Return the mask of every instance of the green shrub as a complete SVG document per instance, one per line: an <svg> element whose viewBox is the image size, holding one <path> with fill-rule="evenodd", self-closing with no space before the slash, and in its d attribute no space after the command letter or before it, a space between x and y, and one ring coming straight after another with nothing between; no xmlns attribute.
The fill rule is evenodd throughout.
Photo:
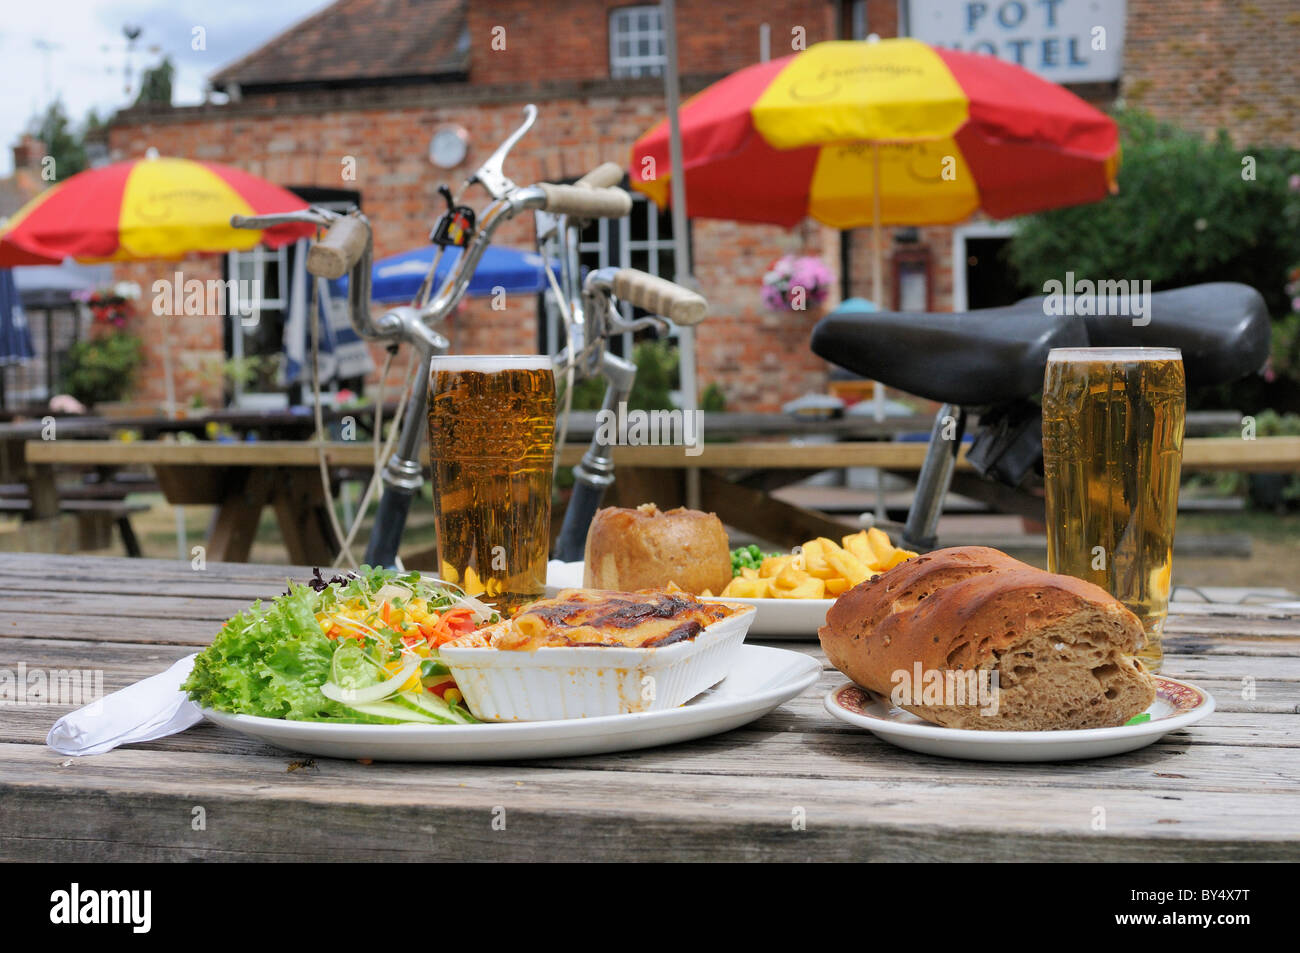
<svg viewBox="0 0 1300 953"><path fill-rule="evenodd" d="M644 410L671 409L675 406L669 394L676 387L679 359L677 350L666 340L648 339L635 343L633 359L638 367L627 408ZM573 410L598 410L602 405L606 384L604 378L598 377L581 381L574 387Z"/></svg>
<svg viewBox="0 0 1300 953"><path fill-rule="evenodd" d="M62 390L88 405L123 399L130 391L135 373L143 359L141 340L134 335L119 330L76 342L69 350L62 374Z"/></svg>
<svg viewBox="0 0 1300 953"><path fill-rule="evenodd" d="M1023 219L1008 248L1008 259L1026 284L1039 289L1047 279L1062 279L1069 270L1079 279L1150 279L1154 290L1211 281L1240 281L1259 290L1276 320L1293 310L1285 289L1289 269L1300 261L1300 193L1289 187L1288 177L1300 171L1300 152L1285 147L1235 147L1223 131L1211 139L1154 119L1139 110L1121 109L1114 113L1121 131L1123 153L1118 193L1099 202L1046 212ZM1300 358L1292 344L1290 357L1273 363L1273 382L1257 377L1189 396L1191 406L1228 406L1250 413L1271 405L1300 408ZM1296 335L1280 322L1275 333Z"/></svg>

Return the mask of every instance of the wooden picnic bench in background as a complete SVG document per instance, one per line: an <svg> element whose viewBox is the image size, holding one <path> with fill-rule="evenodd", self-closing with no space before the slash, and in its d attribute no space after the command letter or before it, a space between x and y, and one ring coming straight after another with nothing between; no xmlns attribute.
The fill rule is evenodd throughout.
<svg viewBox="0 0 1300 953"><path fill-rule="evenodd" d="M233 408L174 416L153 415L128 417L53 416L0 423L0 512L22 516L23 524L5 527L9 531L0 537L0 549L68 552L110 546L112 530L116 527L128 556L139 556L141 551L129 517L150 509L146 503L126 500L127 495L159 491L152 475L124 471L120 466L89 459L55 468L28 464L27 445L80 439L102 447L121 442L112 438L126 432L146 441L172 436L214 446L212 441L200 441L213 425L239 436L256 435L260 439L302 442L315 432L315 417L309 410L259 411ZM359 439L369 435L374 406L325 409L322 416L327 425L350 416L356 420ZM69 482L64 471L74 468L85 471L81 482ZM232 558L247 559L247 549L240 557L238 543L231 543ZM396 405L387 405L384 413L391 417ZM314 530L309 523L302 531L310 537Z"/></svg>
<svg viewBox="0 0 1300 953"><path fill-rule="evenodd" d="M246 561L262 510L269 505L274 509L293 563L328 564L335 552L321 488L316 445L308 442L172 443L153 441L118 442L58 440L29 442L26 453L29 466L51 480L55 466L150 466L166 499L173 504L206 504L218 507L207 546L209 560ZM699 470L700 507L717 513L724 523L784 547L843 530L843 524L823 514L776 499L767 490L745 484L743 475L772 470L811 472L844 467L874 467L897 472L918 472L928 447L923 443L872 441L814 443L741 441L705 445L701 454L691 457L681 446L627 446L614 448L617 479L610 503L630 505L652 499L664 506L678 505L685 497L685 471ZM1300 437L1269 437L1252 440L1199 437L1184 441L1185 471L1300 471ZM326 443L324 452L330 471L368 472L372 464L372 445L358 441ZM561 449L561 466L576 464L585 448L571 444ZM971 472L962 454L957 472Z"/></svg>

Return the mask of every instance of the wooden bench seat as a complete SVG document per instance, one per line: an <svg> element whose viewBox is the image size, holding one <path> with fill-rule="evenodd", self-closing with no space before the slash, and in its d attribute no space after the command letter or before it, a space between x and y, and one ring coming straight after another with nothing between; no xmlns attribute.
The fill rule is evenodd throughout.
<svg viewBox="0 0 1300 953"><path fill-rule="evenodd" d="M58 505L60 513L76 516L80 525L80 549L98 549L104 547L95 544L103 540L103 533L97 531L102 523L108 523L116 526L128 557L139 558L143 555L138 540L130 520L130 515L148 511L152 508L147 503L108 499L61 499ZM0 513L16 514L25 517L29 516L33 509L32 499L25 497L2 496L0 500Z"/></svg>

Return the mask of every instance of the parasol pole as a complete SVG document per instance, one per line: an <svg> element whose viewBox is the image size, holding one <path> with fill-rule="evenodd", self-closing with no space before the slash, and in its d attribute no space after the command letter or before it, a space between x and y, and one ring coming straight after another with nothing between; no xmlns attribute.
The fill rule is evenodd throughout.
<svg viewBox="0 0 1300 953"><path fill-rule="evenodd" d="M881 231L881 180L879 142L872 142L873 190L872 201L873 209L872 248L873 270L873 302L878 310L884 310L883 292ZM880 381L873 381L873 417L879 422L885 419L885 387ZM882 523L888 518L884 492L884 470L877 470L876 516L877 522Z"/></svg>
<svg viewBox="0 0 1300 953"><path fill-rule="evenodd" d="M674 282L696 291L697 284L692 274L689 254L688 225L684 177L684 164L679 113L680 97L674 0L662 0L660 5L663 24L665 58L664 85L670 135L670 164L671 214L675 267ZM694 328L678 328L681 399L683 413L693 413L699 408ZM699 508L699 470L692 468L686 471L686 504L688 508Z"/></svg>
<svg viewBox="0 0 1300 953"><path fill-rule="evenodd" d="M164 320L162 335L163 367L164 375L164 410L167 419L175 419L177 414L170 321ZM189 559L186 529L185 512L183 506L173 506L178 558L182 562Z"/></svg>

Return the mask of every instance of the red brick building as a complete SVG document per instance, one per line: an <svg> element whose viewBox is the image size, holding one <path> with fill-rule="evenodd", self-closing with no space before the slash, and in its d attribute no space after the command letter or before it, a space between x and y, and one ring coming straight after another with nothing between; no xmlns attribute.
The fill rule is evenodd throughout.
<svg viewBox="0 0 1300 953"><path fill-rule="evenodd" d="M214 85L231 96L227 104L119 113L110 133L113 158L141 155L147 150L231 163L289 187L312 186L356 190L374 226L377 256L421 246L442 203L435 190L441 180L457 185L518 124L524 103L538 103L539 122L511 155L507 171L518 183L573 178L605 160L625 162L632 141L664 115L663 83L658 75L627 76L610 60L611 11L625 4L587 0L499 0L490 4L449 0L342 0L214 75ZM786 251L805 251L835 263L836 234L813 224L790 235L782 229L700 221L692 224L693 270L712 305L712 316L697 336L701 386L717 381L735 406L772 409L800 393L824 387L826 364L808 351L806 337L821 312L773 314L759 303L759 282L770 261ZM683 91L685 95L758 58L760 24L769 23L774 46L800 26L810 43L833 36L832 7L821 0L681 4L678 24ZM170 321L178 363L177 387L181 400L197 392L215 401L221 384L213 369L223 358L222 320L215 318L162 318L143 313L139 318L154 368L161 366L162 321ZM534 351L539 343L538 299L516 295L502 312L471 300L452 321L450 338L458 352ZM427 150L435 129L462 126L469 147L464 161L448 171L431 166ZM518 220L498 235L503 245L532 246L531 221ZM219 277L220 261L186 261L186 277ZM124 270L145 287L169 268L141 264ZM142 380L141 397L157 400L163 394L160 375ZM652 213L639 203L633 239ZM647 268L645 251L630 263ZM666 223L658 243L668 243Z"/></svg>
<svg viewBox="0 0 1300 953"><path fill-rule="evenodd" d="M459 183L518 122L523 103L537 102L541 119L510 157L508 172L518 183L573 178L605 159L625 162L631 142L664 114L662 81L654 69L656 7L609 0L340 0L213 75L213 85L230 100L201 106L120 112L110 128L109 149L115 160L148 150L236 164L285 186L355 190L374 224L377 255L397 253L423 244L439 204L438 182ZM1300 17L1291 1L1128 0L1122 78L1076 87L1085 98L1104 106L1120 95L1192 128L1230 127L1237 139L1300 144L1293 117L1300 93L1300 72L1288 65L1300 38ZM759 302L759 282L770 261L787 251L818 255L841 276L849 294L866 294L870 280L868 232L835 232L810 222L795 230L699 220L692 222L693 272L713 308L697 337L701 386L719 383L733 408L772 410L803 392L823 389L828 366L809 352L806 337L822 311L772 313ZM784 55L796 35L808 43L872 32L887 37L908 29L909 0L713 0L678 4L679 63L684 96L758 59L764 27L774 56ZM978 274L982 240L992 249L1006 229L979 226L896 231L889 251L887 305L920 300L935 311L980 302L980 294L999 293L997 272ZM218 399L219 366L230 345L219 318L159 318L145 313L138 319L150 353L148 367L160 369L163 322L168 320L179 362L178 393ZM451 322L452 347L459 352L534 351L539 345L539 308L533 296L515 296L503 312L472 301ZM626 261L672 274L665 220L653 222L654 208L639 204L628 237L641 243ZM453 169L436 169L427 157L432 134L447 126L464 129L467 154ZM531 222L518 221L499 237L504 244L530 246ZM195 260L184 263L186 277L218 277L222 263ZM173 269L142 265L122 270L145 286ZM163 395L160 371L141 382L141 397L157 400Z"/></svg>

